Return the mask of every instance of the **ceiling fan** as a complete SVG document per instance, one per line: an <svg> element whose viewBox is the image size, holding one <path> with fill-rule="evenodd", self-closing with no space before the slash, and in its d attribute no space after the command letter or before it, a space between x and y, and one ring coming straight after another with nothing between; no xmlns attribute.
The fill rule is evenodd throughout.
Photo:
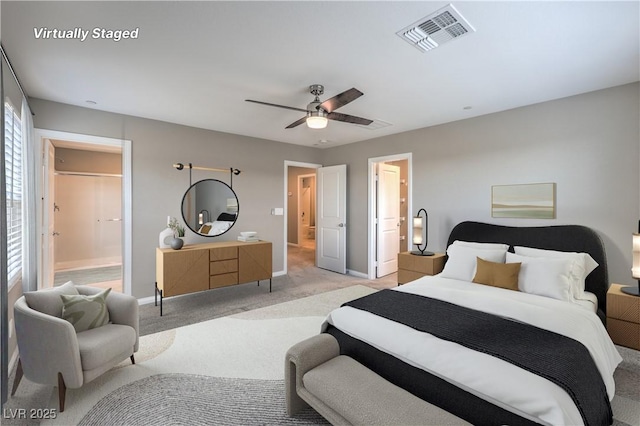
<svg viewBox="0 0 640 426"><path fill-rule="evenodd" d="M286 129L293 128L305 122L309 128L317 129L326 128L329 119L344 122L362 125L368 125L372 123L372 120L336 112L335 110L353 101L363 95L358 89L352 88L322 102L318 97L324 93L324 86L319 84L309 86L310 93L316 97L312 102L308 104L306 109L299 108L248 99L245 101L259 104L298 111L306 113L306 116L288 125Z"/></svg>

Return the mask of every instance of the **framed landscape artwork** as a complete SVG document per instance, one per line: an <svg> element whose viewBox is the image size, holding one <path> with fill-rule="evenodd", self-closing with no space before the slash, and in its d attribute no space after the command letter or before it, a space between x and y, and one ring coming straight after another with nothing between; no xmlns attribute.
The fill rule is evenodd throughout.
<svg viewBox="0 0 640 426"><path fill-rule="evenodd" d="M556 217L555 200L555 183L537 183L535 184L499 185L492 186L492 217L499 218L518 218L541 219L553 219Z"/></svg>

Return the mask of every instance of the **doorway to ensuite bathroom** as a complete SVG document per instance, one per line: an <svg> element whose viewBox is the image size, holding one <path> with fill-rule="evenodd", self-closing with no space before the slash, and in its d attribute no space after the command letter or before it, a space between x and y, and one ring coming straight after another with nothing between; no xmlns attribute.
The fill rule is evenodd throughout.
<svg viewBox="0 0 640 426"><path fill-rule="evenodd" d="M90 285L102 288L109 288L122 293L122 154L116 148L105 151L90 150L84 145L55 140L51 142L55 151L53 176L54 184L53 231L54 253L54 286L70 281L78 285Z"/></svg>
<svg viewBox="0 0 640 426"><path fill-rule="evenodd" d="M36 129L36 136L42 156L38 166L40 184L38 189L41 202L38 215L41 220L38 226L41 237L38 267L38 288L46 288L72 281L77 284L109 289L131 295L131 141L104 137L42 129Z"/></svg>

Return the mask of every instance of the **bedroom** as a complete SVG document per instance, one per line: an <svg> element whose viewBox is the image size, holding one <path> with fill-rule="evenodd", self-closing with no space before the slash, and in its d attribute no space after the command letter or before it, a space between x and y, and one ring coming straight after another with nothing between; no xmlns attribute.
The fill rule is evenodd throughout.
<svg viewBox="0 0 640 426"><path fill-rule="evenodd" d="M348 202L349 216L347 266L350 271L367 274L367 158L412 152L413 187L412 196L413 211L425 206L430 216L429 249L443 251L450 228L466 219L518 225L577 223L595 228L605 240L611 282L633 283L629 273L631 262L630 240L640 214L638 103L637 38L632 37L619 47L634 54L622 63L609 59L611 73L620 70L621 78L591 90L585 90L505 110L483 112L482 105L469 101L457 105L454 119L431 123L439 104L419 112L424 124L402 133L377 136L379 131L345 129L343 123L329 123L334 129L360 133L362 141L319 149L312 146L318 139L317 133L297 132L305 145L279 143L275 137L253 137L153 120L147 115L129 113L129 106L107 112L84 103L93 96L86 84L74 84L75 102L56 102L56 97L41 99L36 95L30 101L38 128L132 140L133 216L135 235L133 242L132 295L140 299L153 296L156 238L168 215L179 217L179 203L188 179L170 167L176 161L196 163L213 144L216 152L201 165L216 167L236 167L244 171L233 183L241 200L241 213L236 230L256 230L261 237L274 243L273 271L284 273L284 225L280 217L269 214L272 208L283 207L283 164L285 160L324 164L347 164L349 172ZM241 102L247 97L302 107L311 98L305 86L322 81L329 97L354 85L366 94L344 111L394 122L395 129L400 123L370 109L369 98L413 99L417 90L414 86L397 94L384 87L377 93L362 84L381 86L373 77L347 74L346 68L329 70L311 59L286 82L275 84L263 73L246 78L250 63L238 71L251 87L236 90L240 109L257 121L250 128L277 131L286 138L283 127L298 117ZM490 194L492 184L556 182L558 219L545 221L491 219ZM51 51L36 51L38 56L23 64L11 27L10 11L18 12L28 4L2 4L2 41L28 93L44 81L38 71L46 68ZM184 72L191 72L156 50L143 58L159 69L168 67L163 86L152 88L159 99L170 99L168 111L216 98L216 92L198 94L181 105L172 100L183 91ZM554 74L527 75L526 83L510 82L516 86L532 85L531 93L546 85L561 86L571 80L589 79L601 71L601 65L581 63L580 73L564 62ZM144 78L135 81L133 68L110 62L101 71L117 81L118 90L135 93L135 85L146 86ZM392 25L394 32L447 3L426 3L419 7L414 4ZM408 62L428 68L431 55L401 44ZM485 26L466 38L442 47L445 53L487 31ZM456 4L473 25L479 28L481 21L472 18L472 4ZM218 106L205 111L195 111L209 121L223 113ZM491 87L494 97L507 97L498 81ZM432 100L431 86L417 92L422 99ZM306 26L326 25L300 14ZM63 67L75 80L81 82L85 78ZM133 4L129 19L133 20L140 5ZM403 68L396 64L393 75L399 75ZM461 109L470 103L474 108L468 112ZM621 4L637 9L637 2ZM35 46L69 46L59 43ZM24 24L29 31L37 24ZM266 54L251 57L266 60ZM221 46L215 54L226 54ZM473 91L463 85L459 91Z"/></svg>

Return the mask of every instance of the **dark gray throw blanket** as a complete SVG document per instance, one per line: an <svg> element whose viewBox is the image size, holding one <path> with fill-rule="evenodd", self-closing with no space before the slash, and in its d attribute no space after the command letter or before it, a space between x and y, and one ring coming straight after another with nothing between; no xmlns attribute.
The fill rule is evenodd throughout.
<svg viewBox="0 0 640 426"><path fill-rule="evenodd" d="M586 425L610 425L614 419L603 380L587 348L579 342L565 336L509 319L460 306L436 299L392 290L382 290L375 293L347 303L343 305L363 310L427 333L444 340L452 341L468 348L494 356L545 378L560 386L572 397Z"/></svg>

